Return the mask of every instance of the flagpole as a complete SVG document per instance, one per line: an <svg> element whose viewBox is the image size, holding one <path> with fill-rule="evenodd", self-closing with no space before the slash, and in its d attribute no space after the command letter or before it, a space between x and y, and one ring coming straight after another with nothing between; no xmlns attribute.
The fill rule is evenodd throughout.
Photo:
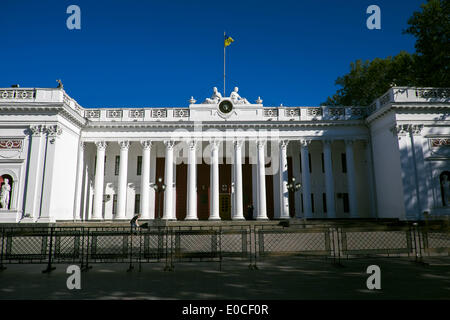
<svg viewBox="0 0 450 320"><path fill-rule="evenodd" d="M223 40L224 48L224 74L223 76L224 80L223 93L223 97L225 97L225 87L226 71L225 67L226 65L226 52L225 39L226 33L224 30L224 36Z"/></svg>

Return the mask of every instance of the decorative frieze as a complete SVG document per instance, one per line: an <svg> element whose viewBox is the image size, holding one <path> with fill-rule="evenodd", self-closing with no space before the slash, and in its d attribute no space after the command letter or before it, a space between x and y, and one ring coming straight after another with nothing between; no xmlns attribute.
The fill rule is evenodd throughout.
<svg viewBox="0 0 450 320"><path fill-rule="evenodd" d="M311 117L322 116L323 116L323 109L319 107L314 107L310 108L307 108L307 115Z"/></svg>
<svg viewBox="0 0 450 320"><path fill-rule="evenodd" d="M415 94L417 98L423 98L427 99L434 98L450 98L450 89L446 88L438 88L434 89L415 89Z"/></svg>
<svg viewBox="0 0 450 320"><path fill-rule="evenodd" d="M288 117L296 117L300 116L300 109L298 108L287 108L289 109L285 109L285 116Z"/></svg>
<svg viewBox="0 0 450 320"><path fill-rule="evenodd" d="M106 115L107 118L119 119L122 118L122 110L107 110Z"/></svg>
<svg viewBox="0 0 450 320"><path fill-rule="evenodd" d="M345 108L337 107L333 107L328 109L329 115L332 117L337 117L344 116L345 114Z"/></svg>
<svg viewBox="0 0 450 320"><path fill-rule="evenodd" d="M352 107L351 110L351 115L353 116L360 117L364 117L366 114L366 110L367 112L366 108L364 108Z"/></svg>
<svg viewBox="0 0 450 320"><path fill-rule="evenodd" d="M0 99L11 99L26 100L30 100L35 98L35 90L24 90L12 89L14 90L8 89L3 89L5 90L0 90Z"/></svg>
<svg viewBox="0 0 450 320"><path fill-rule="evenodd" d="M264 112L264 116L267 117L278 117L278 109L274 108L268 108L270 109L265 109Z"/></svg>
<svg viewBox="0 0 450 320"><path fill-rule="evenodd" d="M379 100L380 101L380 105L382 106L388 103L389 101L390 103L390 92L387 92L386 94L382 96Z"/></svg>
<svg viewBox="0 0 450 320"><path fill-rule="evenodd" d="M0 139L0 150L21 150L23 145L23 140L19 139Z"/></svg>
<svg viewBox="0 0 450 320"><path fill-rule="evenodd" d="M173 112L173 116L177 118L185 118L189 117L189 109L174 109Z"/></svg>
<svg viewBox="0 0 450 320"><path fill-rule="evenodd" d="M153 111L152 109L151 116L153 118L166 118L167 116L167 110L165 109L154 109Z"/></svg>
<svg viewBox="0 0 450 320"><path fill-rule="evenodd" d="M445 147L450 148L450 137L446 137L444 138L433 138L429 139L429 140L431 147L436 148Z"/></svg>
<svg viewBox="0 0 450 320"><path fill-rule="evenodd" d="M132 119L139 118L143 118L144 116L144 110L135 109L133 110L129 110L129 115L128 113L129 118L134 118Z"/></svg>
<svg viewBox="0 0 450 320"><path fill-rule="evenodd" d="M100 118L100 110L86 110L85 113L85 117L88 118Z"/></svg>

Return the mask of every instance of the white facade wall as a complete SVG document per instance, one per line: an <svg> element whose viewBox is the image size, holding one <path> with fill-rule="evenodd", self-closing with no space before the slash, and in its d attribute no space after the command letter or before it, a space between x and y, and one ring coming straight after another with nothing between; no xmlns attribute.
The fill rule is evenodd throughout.
<svg viewBox="0 0 450 320"><path fill-rule="evenodd" d="M137 174L137 158L143 155L141 140L151 141L149 182L156 183L156 160L166 155L166 140L175 141L174 156L178 163L187 159L187 149L181 149L190 139L198 140L197 163L210 163L210 144L212 140L220 140L218 163L227 155L226 163L233 163L233 140L241 139L247 140L242 149L243 158L250 157L252 169L254 217L263 217L259 213L259 166L270 161L275 170L267 174L273 174L273 202L275 218L279 217L282 197L279 187L288 182L278 175L280 140L288 144L287 153L297 182L307 183L314 198L314 210L308 218L328 218L323 203L327 178L322 166L325 139L331 142L332 177L336 218L350 218L350 212L344 212L344 197L348 197L349 203L357 205L351 212L358 218L423 219L424 214L439 215L450 214L450 206L443 206L441 182L443 172L450 171L450 129L449 120L450 100L441 89L419 88L393 88L367 108L293 107L263 107L261 100L256 104L235 104L232 112L225 114L220 111L217 104L190 104L188 108L106 109L83 109L61 89L0 89L0 176L12 176L13 184L9 209L0 208L0 222L49 222L73 220L91 220L95 190L95 161L97 150L95 143L102 141L107 142L101 220L114 220L113 212L114 200L118 194L119 175L115 175L115 162L120 153L119 141L129 141L126 192L125 219L129 219L141 208L135 208L135 196L142 193L142 176ZM355 194L350 193L348 171L343 173L343 157L347 150L355 155L345 166L353 163ZM310 179L305 179L300 158L301 140L306 146L311 159ZM295 210L297 218L306 215L301 204L302 190L295 194ZM264 157L258 166L256 143L265 140ZM155 217L155 191L150 187L150 218ZM173 167L173 212L176 213L176 166ZM79 157L80 143L84 144L84 157ZM365 118L366 109L370 115Z"/></svg>

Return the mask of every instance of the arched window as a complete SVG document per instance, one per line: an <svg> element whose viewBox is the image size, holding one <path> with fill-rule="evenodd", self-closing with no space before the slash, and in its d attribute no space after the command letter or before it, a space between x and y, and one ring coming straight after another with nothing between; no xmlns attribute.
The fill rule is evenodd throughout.
<svg viewBox="0 0 450 320"><path fill-rule="evenodd" d="M447 206L450 207L450 171L445 171L440 174L440 175L441 197L443 206Z"/></svg>

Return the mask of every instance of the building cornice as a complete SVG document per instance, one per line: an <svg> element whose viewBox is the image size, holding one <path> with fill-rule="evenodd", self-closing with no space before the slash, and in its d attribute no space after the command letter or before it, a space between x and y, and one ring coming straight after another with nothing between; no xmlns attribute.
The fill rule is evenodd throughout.
<svg viewBox="0 0 450 320"><path fill-rule="evenodd" d="M65 103L50 103L28 102L21 102L20 104L14 103L0 103L0 111L7 112L16 112L24 114L36 115L36 113L61 115L66 119L80 128L86 126L87 120L71 108L67 107Z"/></svg>
<svg viewBox="0 0 450 320"><path fill-rule="evenodd" d="M84 128L87 132L91 129L116 128L118 129L123 128L129 129L138 128L160 129L163 128L205 128L300 128L323 127L344 127L365 126L364 120L338 120L334 121L264 121L244 122L240 121L232 122L213 121L209 122L183 121L167 122L90 122Z"/></svg>

